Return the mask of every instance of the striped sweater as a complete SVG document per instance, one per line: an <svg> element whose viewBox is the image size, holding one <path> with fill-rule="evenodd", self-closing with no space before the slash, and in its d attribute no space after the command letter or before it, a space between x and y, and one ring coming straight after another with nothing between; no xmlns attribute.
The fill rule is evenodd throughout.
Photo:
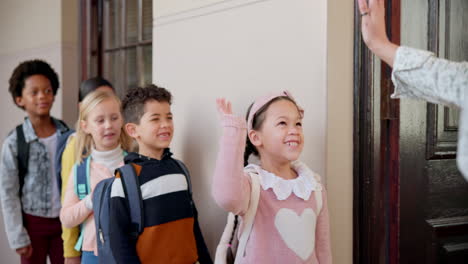
<svg viewBox="0 0 468 264"><path fill-rule="evenodd" d="M193 264L198 262L202 264L212 263L197 222L197 213L189 191L187 182L182 169L172 157L172 153L166 149L161 160L152 159L135 153L130 153L125 159L125 163L133 165L138 176L143 203L143 221L144 230L137 238L131 235L134 228L130 222L128 203L125 198L125 194L119 173L117 173L111 189L110 236L112 252L119 263L180 263Z"/></svg>

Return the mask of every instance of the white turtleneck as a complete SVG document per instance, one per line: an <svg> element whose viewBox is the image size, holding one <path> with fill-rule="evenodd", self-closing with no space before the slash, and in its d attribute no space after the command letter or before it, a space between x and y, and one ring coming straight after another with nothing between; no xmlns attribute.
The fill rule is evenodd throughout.
<svg viewBox="0 0 468 264"><path fill-rule="evenodd" d="M91 151L91 156L93 161L104 166L109 169L109 171L113 174L116 168L120 167L120 165L124 158L124 152L119 144L116 148L108 151L98 151L93 147ZM92 200L91 194L89 194L83 199L86 207L91 210L93 209Z"/></svg>
<svg viewBox="0 0 468 264"><path fill-rule="evenodd" d="M122 162L124 157L124 153L120 145L120 143L116 148L108 151L100 151L96 150L93 146L92 150L91 155L93 161L106 167L110 170L111 174L112 173L116 170L115 169L119 167Z"/></svg>

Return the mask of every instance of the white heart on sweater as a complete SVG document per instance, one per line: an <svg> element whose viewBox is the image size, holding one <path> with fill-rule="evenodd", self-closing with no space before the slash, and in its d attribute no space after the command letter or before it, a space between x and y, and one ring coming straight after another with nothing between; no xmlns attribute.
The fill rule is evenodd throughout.
<svg viewBox="0 0 468 264"><path fill-rule="evenodd" d="M275 219L275 226L287 246L292 250L304 261L308 259L312 253L315 247L315 235L316 221L317 217L312 209L308 208L304 210L301 216L297 215L292 209L282 208L277 213Z"/></svg>

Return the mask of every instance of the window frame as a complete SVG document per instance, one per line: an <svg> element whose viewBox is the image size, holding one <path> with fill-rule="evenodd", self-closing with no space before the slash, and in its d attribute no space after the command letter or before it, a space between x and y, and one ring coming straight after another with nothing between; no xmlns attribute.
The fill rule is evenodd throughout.
<svg viewBox="0 0 468 264"><path fill-rule="evenodd" d="M127 41L127 2L132 0L84 0L80 2L80 60L81 64L80 71L80 77L82 81L95 76L102 76L112 82L117 91L123 92L129 88L128 81L128 56L126 50L135 49L136 55L136 86L142 86L151 81L145 79L145 65L144 48L152 47L152 32L149 39L144 39L144 20L143 9L144 0L137 0L137 40L134 42ZM117 52L118 61L115 65L119 68L118 71L125 74L117 74L118 78L110 78L107 73L111 71L112 66L109 57L109 53ZM111 2L118 3L118 23L111 25L109 18L109 10ZM109 34L112 30L118 34L118 41L114 47L108 47ZM152 60L149 71L151 80L152 75ZM151 5L151 13L152 11L152 1L148 1Z"/></svg>

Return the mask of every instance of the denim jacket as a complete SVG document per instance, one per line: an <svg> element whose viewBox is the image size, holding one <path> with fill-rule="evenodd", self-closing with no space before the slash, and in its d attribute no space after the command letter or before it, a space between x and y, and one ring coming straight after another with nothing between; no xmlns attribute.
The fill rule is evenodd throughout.
<svg viewBox="0 0 468 264"><path fill-rule="evenodd" d="M3 143L0 162L0 198L2 206L2 212L4 219L5 227L10 247L13 249L21 248L30 244L30 239L26 230L23 225L22 212L36 216L45 217L58 217L51 215L52 200L52 187L50 171L50 166L54 166L53 161L50 160L46 146L40 142L38 137L35 132L29 119L27 117L22 124L25 140L29 145L29 152L28 169L24 179L21 202L19 196L19 183L17 153L17 134L15 129L9 134ZM68 129L56 119L52 118L57 130L58 137Z"/></svg>

